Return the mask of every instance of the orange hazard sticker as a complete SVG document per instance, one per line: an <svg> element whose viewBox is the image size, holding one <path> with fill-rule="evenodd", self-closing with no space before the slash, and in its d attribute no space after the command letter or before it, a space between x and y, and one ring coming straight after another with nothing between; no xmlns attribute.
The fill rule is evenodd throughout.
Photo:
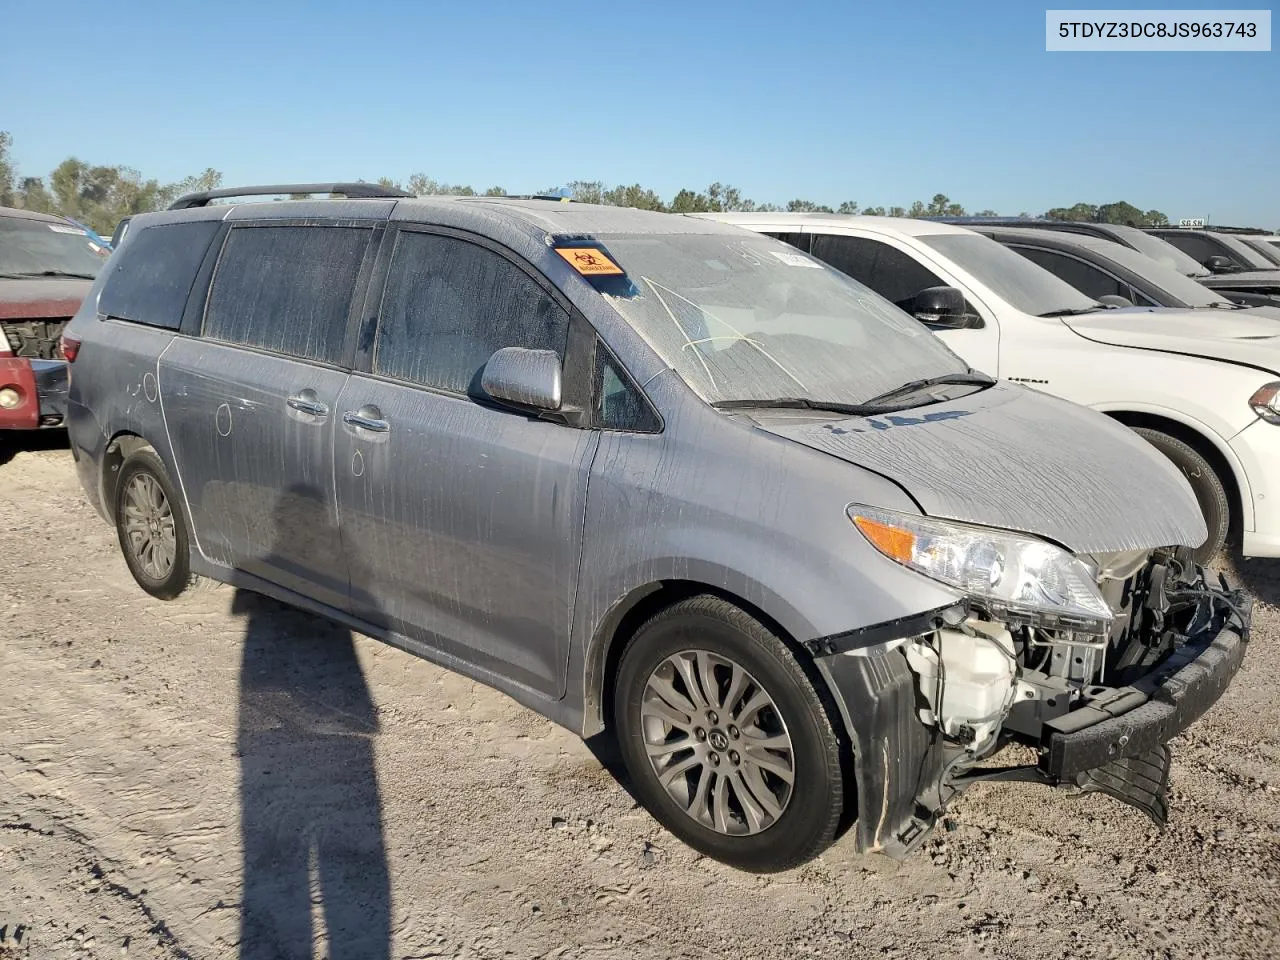
<svg viewBox="0 0 1280 960"><path fill-rule="evenodd" d="M581 248L556 248L556 252L570 264L576 271L585 276L600 275L620 275L625 272L597 248L585 247Z"/></svg>

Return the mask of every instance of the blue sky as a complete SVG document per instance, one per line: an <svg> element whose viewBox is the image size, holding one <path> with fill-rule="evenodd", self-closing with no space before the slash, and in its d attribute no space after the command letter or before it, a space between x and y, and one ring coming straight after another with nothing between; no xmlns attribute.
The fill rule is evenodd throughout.
<svg viewBox="0 0 1280 960"><path fill-rule="evenodd" d="M0 36L0 128L11 131L21 173L42 175L70 154L96 163L125 164L167 182L214 166L229 184L430 175L438 180L527 192L578 178L644 184L664 195L719 180L760 201L811 200L905 206L941 191L971 209L1041 212L1049 206L1124 200L1177 217L1210 215L1215 222L1280 227L1280 53L1049 53L1044 50L1045 5L1018 3L682 2L377 2L66 2L54 19L42 3L9 4Z"/></svg>

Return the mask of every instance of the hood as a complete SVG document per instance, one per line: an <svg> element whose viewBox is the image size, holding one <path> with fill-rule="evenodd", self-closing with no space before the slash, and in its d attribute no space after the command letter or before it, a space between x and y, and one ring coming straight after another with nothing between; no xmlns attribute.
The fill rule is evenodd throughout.
<svg viewBox="0 0 1280 960"><path fill-rule="evenodd" d="M1063 318L1063 322L1077 334L1092 341L1118 346L1141 348L1242 364L1280 374L1280 327L1272 316L1252 310L1206 310L1161 309L1111 310Z"/></svg>
<svg viewBox="0 0 1280 960"><path fill-rule="evenodd" d="M1174 545L1199 546L1207 536L1207 527L1189 484L1173 465L1129 429L1090 409L1014 384L1004 382L964 398L883 416L815 421L811 412L804 416L761 410L752 416L760 428L873 471L901 485L929 516L1031 533L1056 542L1077 553L1106 552Z"/></svg>
<svg viewBox="0 0 1280 960"><path fill-rule="evenodd" d="M35 319L72 317L93 285L93 280L69 278L33 278L29 279L0 279L0 319Z"/></svg>

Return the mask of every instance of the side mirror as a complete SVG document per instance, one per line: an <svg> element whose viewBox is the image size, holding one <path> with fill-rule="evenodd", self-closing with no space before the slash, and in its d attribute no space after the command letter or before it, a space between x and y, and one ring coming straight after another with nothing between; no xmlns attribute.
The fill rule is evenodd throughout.
<svg viewBox="0 0 1280 960"><path fill-rule="evenodd" d="M1204 266L1214 273L1224 273L1235 272L1236 268L1235 264L1230 258L1220 255L1211 256L1204 262Z"/></svg>
<svg viewBox="0 0 1280 960"><path fill-rule="evenodd" d="M483 368L480 386L491 399L525 408L547 411L557 410L561 407L562 397L561 359L555 351L506 346L494 352Z"/></svg>
<svg viewBox="0 0 1280 960"><path fill-rule="evenodd" d="M1097 300L1104 305L1123 308L1135 306L1131 301L1122 296L1110 294L1098 296Z"/></svg>
<svg viewBox="0 0 1280 960"><path fill-rule="evenodd" d="M946 328L963 328L971 325L966 310L965 298L959 289L946 286L935 286L923 290L916 294L911 303L911 312L915 318L928 325Z"/></svg>

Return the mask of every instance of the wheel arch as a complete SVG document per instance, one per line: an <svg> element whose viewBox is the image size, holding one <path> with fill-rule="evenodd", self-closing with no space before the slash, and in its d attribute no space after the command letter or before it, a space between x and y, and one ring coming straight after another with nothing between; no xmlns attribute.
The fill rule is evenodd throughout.
<svg viewBox="0 0 1280 960"><path fill-rule="evenodd" d="M116 487L120 469L129 456L142 449L149 449L159 454L155 446L139 434L126 430L121 430L112 436L104 448L99 474L99 490L104 511L111 523L115 522L115 509Z"/></svg>
<svg viewBox="0 0 1280 960"><path fill-rule="evenodd" d="M835 836L840 837L860 818L857 777L865 775L858 767L855 744L856 735L844 693L833 688L834 679L828 671L821 669L792 633L764 609L734 591L700 580L681 578L669 578L650 582L636 588L614 604L598 625L584 659L582 735L586 739L612 729L613 697L619 664L630 640L641 626L660 611L689 597L707 595L718 597L754 618L777 637L791 652L826 708L840 744L841 760L849 774L845 783L844 812Z"/></svg>
<svg viewBox="0 0 1280 960"><path fill-rule="evenodd" d="M1130 428L1141 427L1162 432L1189 445L1207 460L1223 484L1232 514L1230 524L1235 529L1252 529L1254 524L1252 501L1248 480L1239 461L1226 442L1214 431L1202 423L1170 411L1156 411L1136 409L1100 409L1102 413Z"/></svg>
<svg viewBox="0 0 1280 960"><path fill-rule="evenodd" d="M589 738L610 726L614 680L622 654L631 638L643 623L660 611L686 598L701 594L716 596L738 607L775 633L795 654L802 665L809 659L794 636L775 618L757 605L728 589L695 579L670 578L657 580L638 586L615 603L596 626L584 655L584 673L582 735Z"/></svg>

